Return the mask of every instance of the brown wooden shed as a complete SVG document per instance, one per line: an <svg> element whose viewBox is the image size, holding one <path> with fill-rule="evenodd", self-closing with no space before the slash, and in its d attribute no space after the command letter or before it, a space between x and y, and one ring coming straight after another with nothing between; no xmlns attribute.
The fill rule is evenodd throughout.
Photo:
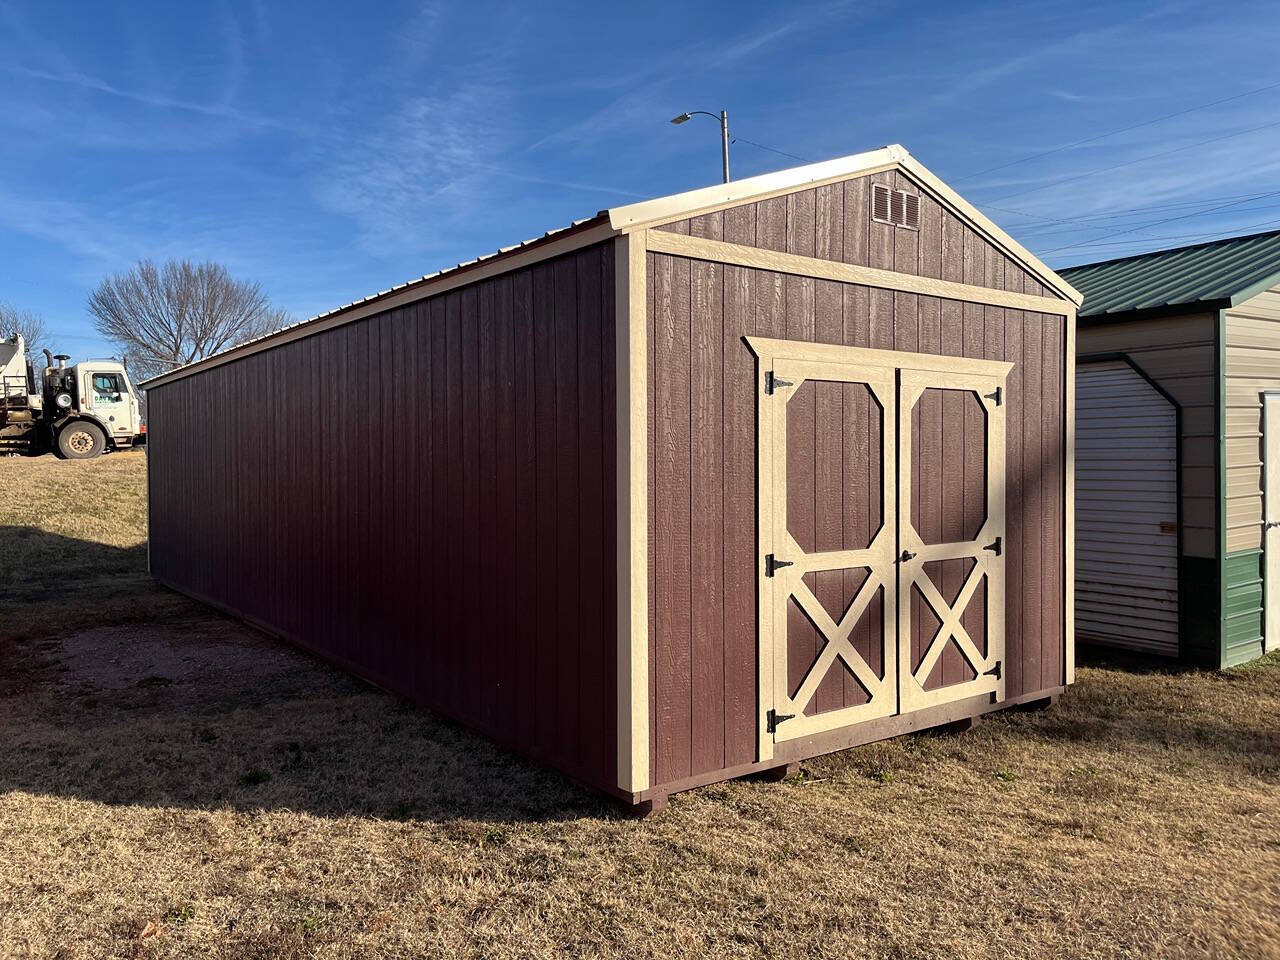
<svg viewBox="0 0 1280 960"><path fill-rule="evenodd" d="M676 791L1060 693L1072 679L1072 425L1075 291L898 146L609 210L544 237L415 281L152 380L150 388L150 568L158 578L629 803L655 805Z"/></svg>

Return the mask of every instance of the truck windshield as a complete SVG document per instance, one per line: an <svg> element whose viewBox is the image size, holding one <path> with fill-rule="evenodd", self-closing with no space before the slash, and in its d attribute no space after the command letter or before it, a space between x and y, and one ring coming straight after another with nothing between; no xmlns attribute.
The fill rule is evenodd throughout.
<svg viewBox="0 0 1280 960"><path fill-rule="evenodd" d="M113 373L94 373L93 378L93 388L95 399L108 402L115 402L121 400L122 389L120 375Z"/></svg>

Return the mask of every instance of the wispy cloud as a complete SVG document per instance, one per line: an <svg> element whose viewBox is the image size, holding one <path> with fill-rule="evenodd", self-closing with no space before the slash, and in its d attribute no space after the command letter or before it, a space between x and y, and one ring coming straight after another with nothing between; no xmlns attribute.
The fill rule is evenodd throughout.
<svg viewBox="0 0 1280 960"><path fill-rule="evenodd" d="M784 8L786 19L771 18L766 26L752 26L725 37L704 38L674 48L649 60L638 69L610 74L602 88L624 91L581 119L542 136L527 147L530 152L599 141L618 131L652 123L658 118L665 119L664 111L677 112L688 107L683 94L677 96L673 90L686 83L690 64L697 64L702 71L721 70L750 59L787 38L830 27L833 20L846 18L853 8L863 17L871 16L881 5L877 3L854 4L852 0L837 0L833 2ZM671 104L679 102L681 106L672 109Z"/></svg>
<svg viewBox="0 0 1280 960"><path fill-rule="evenodd" d="M1150 100L1154 98L1154 91L1136 91L1128 93L1113 93L1079 92L1070 90L1054 88L1048 88L1043 91L1047 96L1070 103L1108 104L1117 103L1127 103L1145 100Z"/></svg>
<svg viewBox="0 0 1280 960"><path fill-rule="evenodd" d="M450 90L414 97L377 128L364 134L320 173L317 187L320 200L330 209L353 218L362 230L367 244L379 250L398 242L408 223L417 231L431 230L431 219L444 222L465 212L468 200L463 188L468 179L475 176L477 165L501 151L505 144L497 114L502 92L487 86L468 85Z"/></svg>
<svg viewBox="0 0 1280 960"><path fill-rule="evenodd" d="M172 97L148 91L123 88L86 74L75 72L57 72L15 64L10 64L3 67L5 71L18 76L76 87L148 106L191 113L230 120L257 126L288 129L290 125L275 118L238 109L224 102L201 102Z"/></svg>
<svg viewBox="0 0 1280 960"><path fill-rule="evenodd" d="M79 258L91 260L97 265L128 263L138 252L130 237L121 231L109 220L96 215L84 206L73 201L16 194L8 190L0 192L0 222L25 235L53 243Z"/></svg>

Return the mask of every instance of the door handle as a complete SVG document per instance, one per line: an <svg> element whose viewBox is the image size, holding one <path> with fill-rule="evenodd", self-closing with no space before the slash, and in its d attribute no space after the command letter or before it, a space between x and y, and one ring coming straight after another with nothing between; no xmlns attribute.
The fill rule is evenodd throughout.
<svg viewBox="0 0 1280 960"><path fill-rule="evenodd" d="M901 563L905 563L914 558L917 554L904 549L898 559Z"/></svg>
<svg viewBox="0 0 1280 960"><path fill-rule="evenodd" d="M1264 530L1268 530L1276 527L1280 527L1280 521L1268 521L1264 523Z"/></svg>

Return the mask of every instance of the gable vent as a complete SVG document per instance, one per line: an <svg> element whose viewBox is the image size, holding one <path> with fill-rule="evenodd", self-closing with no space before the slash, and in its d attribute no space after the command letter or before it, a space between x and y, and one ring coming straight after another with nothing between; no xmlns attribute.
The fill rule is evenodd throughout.
<svg viewBox="0 0 1280 960"><path fill-rule="evenodd" d="M877 221L891 224L890 213L890 190L887 186L880 184L872 184L872 218Z"/></svg>
<svg viewBox="0 0 1280 960"><path fill-rule="evenodd" d="M910 229L919 229L920 199L918 194L900 190L894 190L883 184L873 183L871 199L872 219L876 221Z"/></svg>
<svg viewBox="0 0 1280 960"><path fill-rule="evenodd" d="M912 229L918 229L920 222L920 198L918 194L902 192L904 200L904 213L902 226Z"/></svg>

